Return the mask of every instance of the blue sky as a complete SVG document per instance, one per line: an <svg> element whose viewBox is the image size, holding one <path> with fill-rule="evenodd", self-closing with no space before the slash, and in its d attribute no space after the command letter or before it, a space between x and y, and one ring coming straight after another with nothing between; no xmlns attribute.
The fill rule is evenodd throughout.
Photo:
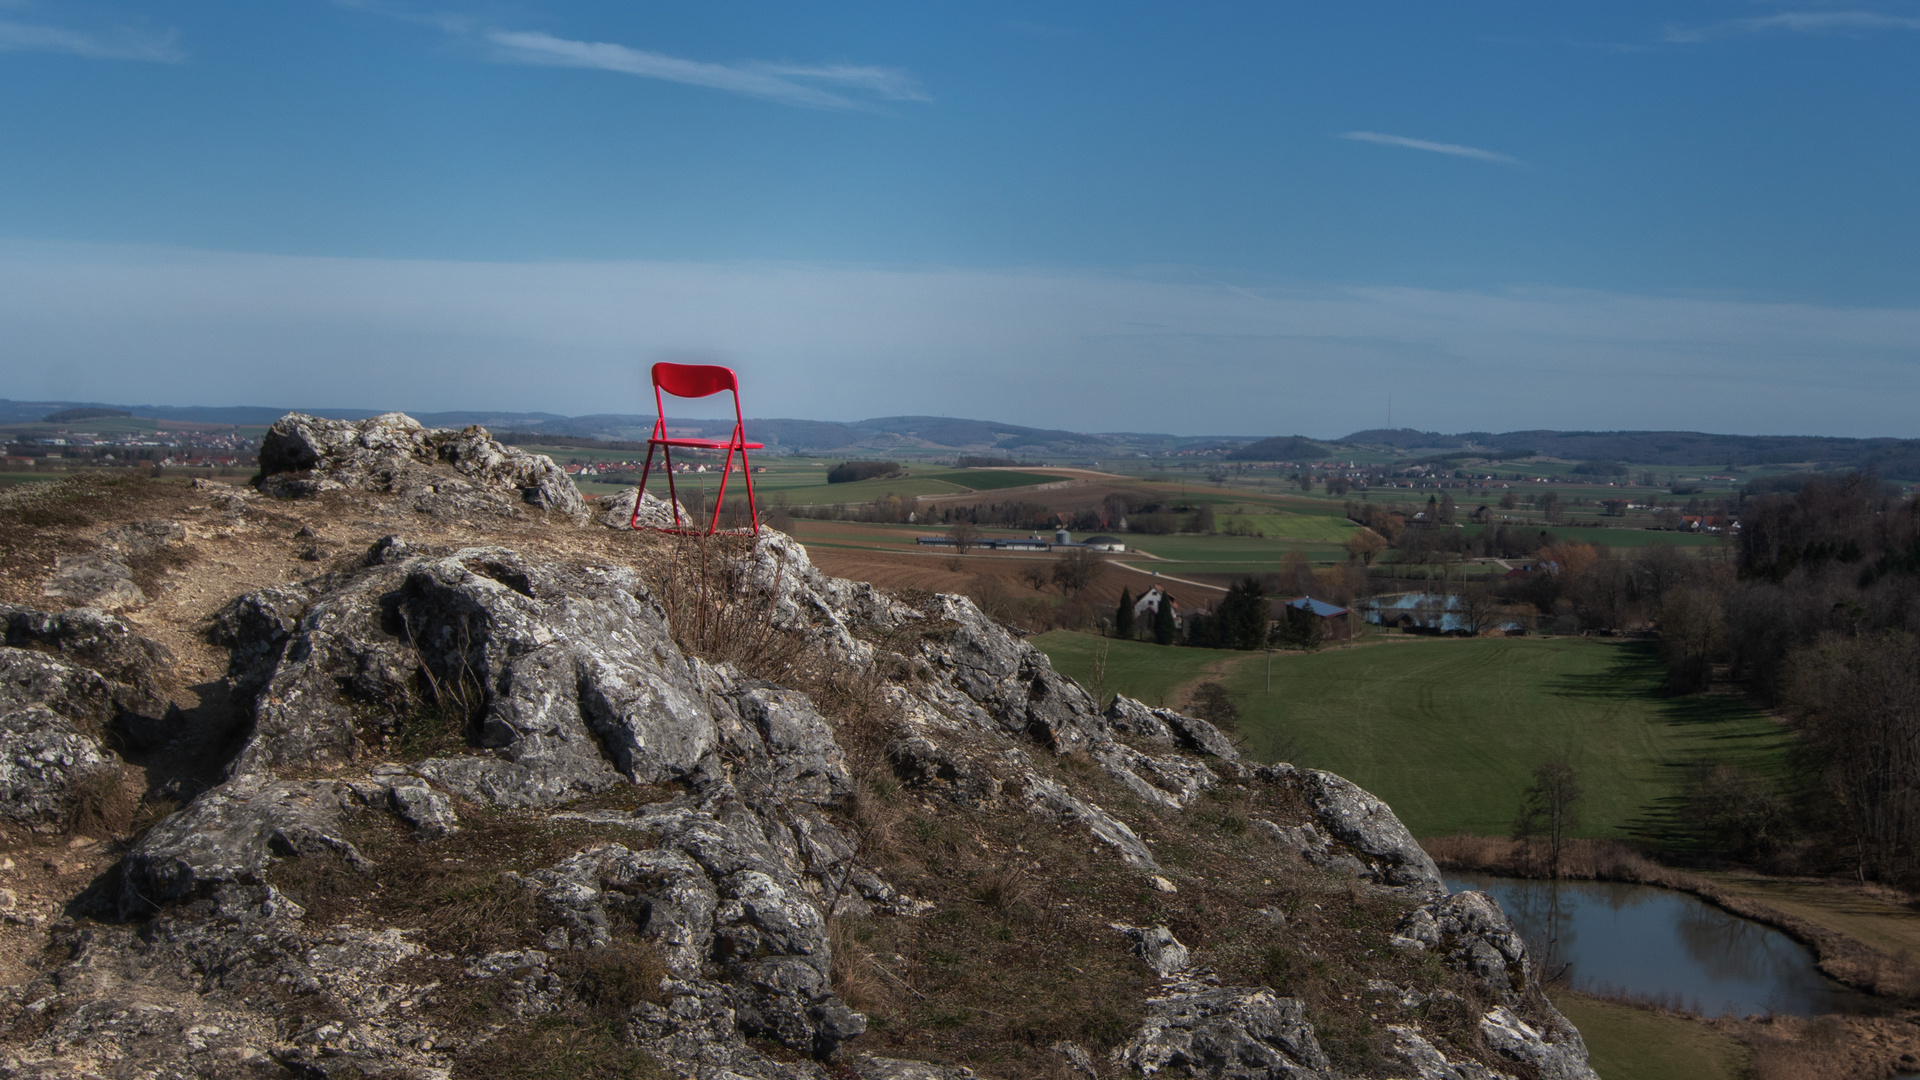
<svg viewBox="0 0 1920 1080"><path fill-rule="evenodd" d="M1920 4L905 4L201 3L0 0L0 397L372 407L639 411L639 371L655 357L710 356L741 369L755 414L833 418L923 411L1074 428L1336 435L1386 420L1438 429L1641 426L1920 437Z"/></svg>

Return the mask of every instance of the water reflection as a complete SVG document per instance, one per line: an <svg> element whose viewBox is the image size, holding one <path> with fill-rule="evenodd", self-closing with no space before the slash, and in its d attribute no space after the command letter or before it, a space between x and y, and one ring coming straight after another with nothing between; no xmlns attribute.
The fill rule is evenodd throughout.
<svg viewBox="0 0 1920 1080"><path fill-rule="evenodd" d="M1460 613L1461 597L1456 593L1411 593L1383 594L1368 599L1359 605L1367 622L1376 625L1404 627L1443 633L1466 630L1468 619ZM1520 629L1520 623L1510 619L1499 619L1495 625L1496 629L1505 630Z"/></svg>
<svg viewBox="0 0 1920 1080"><path fill-rule="evenodd" d="M1807 950L1780 932L1716 909L1689 895L1653 887L1597 882L1544 882L1474 874L1448 875L1449 888L1484 891L1497 899L1521 933L1543 974L1565 968L1565 979L1574 989L1625 993L1671 1005L1683 1005L1709 1015L1872 1013L1886 1011L1879 1000L1836 984L1818 972Z"/></svg>

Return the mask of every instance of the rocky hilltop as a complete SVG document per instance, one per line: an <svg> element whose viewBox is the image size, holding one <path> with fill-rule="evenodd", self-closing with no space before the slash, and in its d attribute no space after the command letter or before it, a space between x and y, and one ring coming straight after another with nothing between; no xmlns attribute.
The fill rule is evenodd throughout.
<svg viewBox="0 0 1920 1080"><path fill-rule="evenodd" d="M801 546L777 532L699 540L626 530L634 497L591 508L549 461L494 443L483 430L432 431L394 413L357 424L288 415L270 431L254 485L71 481L1 496L0 784L5 784L8 971L0 1077L698 1077L702 1080L958 1080L971 1076L1592 1078L1580 1036L1538 992L1523 944L1489 898L1447 893L1433 864L1384 804L1336 775L1242 760L1230 738L1203 721L1120 697L1105 706L961 596L891 594L816 572ZM83 564L123 584L71 608Z"/></svg>

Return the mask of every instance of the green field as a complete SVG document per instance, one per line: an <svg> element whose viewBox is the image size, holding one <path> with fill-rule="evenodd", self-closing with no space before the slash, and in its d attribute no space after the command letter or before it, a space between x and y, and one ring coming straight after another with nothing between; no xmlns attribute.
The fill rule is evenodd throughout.
<svg viewBox="0 0 1920 1080"><path fill-rule="evenodd" d="M1782 768L1786 737L1779 726L1737 698L1718 695L1670 698L1661 691L1662 667L1651 650L1640 644L1581 638L1387 639L1353 647L1273 657L1271 694L1265 691L1265 656L1111 643L1108 686L1145 686L1164 693L1198 677L1209 659L1227 661L1223 680L1241 713L1240 731L1250 757L1269 761L1289 737L1301 747L1298 763L1342 774L1385 800L1417 836L1508 833L1533 768L1550 756L1564 756L1575 765L1585 789L1580 836L1678 836L1679 796L1691 765L1711 759L1774 775ZM1062 670L1080 679L1096 637L1057 632L1033 639Z"/></svg>
<svg viewBox="0 0 1920 1080"><path fill-rule="evenodd" d="M1603 1080L1735 1080L1746 1075L1749 1051L1730 1036L1698 1019L1649 1011L1570 992L1554 992L1553 1004L1578 1027L1590 1052L1590 1064Z"/></svg>
<svg viewBox="0 0 1920 1080"><path fill-rule="evenodd" d="M1783 766L1784 730L1738 698L1716 695L1671 698L1662 692L1663 666L1648 645L1582 638L1404 639L1277 658L1273 664L1273 691L1265 694L1261 663L1244 663L1225 680L1242 712L1242 729L1256 758L1288 733L1304 747L1304 763L1343 774L1388 802L1417 836L1468 833L1499 836L1509 832L1532 769L1549 756L1564 756L1577 768L1585 789L1581 836L1659 835L1675 829L1678 797L1691 764L1713 759L1772 774Z"/></svg>
<svg viewBox="0 0 1920 1080"><path fill-rule="evenodd" d="M1233 655L1213 650L1194 649L1108 639L1089 634L1066 631L1053 631L1027 639L1049 657L1055 668L1092 690L1095 657L1103 643L1107 647L1106 694L1121 693L1154 706L1175 707L1185 704L1183 695L1175 692L1182 686L1200 680L1207 665L1234 661Z"/></svg>
<svg viewBox="0 0 1920 1080"><path fill-rule="evenodd" d="M1259 574L1275 572L1284 554L1293 550L1303 550L1316 564L1344 561L1347 557L1345 550L1336 544L1291 542L1270 537L1239 537L1191 534L1157 535L1128 533L1124 538L1130 548L1147 552L1169 562L1144 564L1155 570L1170 574L1199 573Z"/></svg>
<svg viewBox="0 0 1920 1080"><path fill-rule="evenodd" d="M1287 512L1254 514L1223 514L1217 518L1217 527L1223 531L1231 527L1250 529L1269 538L1338 543L1344 543L1358 526L1342 517L1328 514L1307 514Z"/></svg>

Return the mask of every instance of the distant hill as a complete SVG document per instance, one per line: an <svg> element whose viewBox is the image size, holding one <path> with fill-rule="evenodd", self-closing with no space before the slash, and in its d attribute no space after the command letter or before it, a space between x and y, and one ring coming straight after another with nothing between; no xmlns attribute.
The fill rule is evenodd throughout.
<svg viewBox="0 0 1920 1080"><path fill-rule="evenodd" d="M1499 433L1475 432L1448 434L1401 429L1374 429L1352 433L1339 442L1417 452L1485 451L1486 456L1534 454L1574 461L1610 461L1639 466L1721 465L1739 467L1805 463L1821 469L1871 469L1890 479L1920 479L1920 440L1799 436L1746 436L1677 431L1562 431L1543 429Z"/></svg>
<svg viewBox="0 0 1920 1080"><path fill-rule="evenodd" d="M44 422L53 423L63 423L100 418L130 417L132 413L128 410L100 407L81 407L61 410L43 417Z"/></svg>
<svg viewBox="0 0 1920 1080"><path fill-rule="evenodd" d="M1343 448L1384 449L1408 459L1481 457L1510 459L1535 454L1578 462L1613 462L1632 467L1803 465L1815 470L1869 469L1890 480L1920 481L1920 440L1779 435L1752 436L1676 431L1582 431L1536 430L1446 433L1408 429L1367 429L1336 440L1317 440L1297 435L1256 438L1224 435L1187 436L1132 432L1084 433L965 418L908 415L843 422L787 418L749 418L749 437L780 453L842 453L850 457L983 454L1035 461L1087 461L1186 451L1224 450L1228 459L1248 461L1306 461L1341 457ZM477 424L521 438L543 435L610 440L644 440L655 418L650 414L597 414L571 417L542 412L467 410L409 413L429 426L460 427ZM260 406L167 406L0 399L0 424L19 425L46 423L48 417L85 409L95 416L131 414L134 418L256 425L268 424L291 409ZM732 428L727 421L687 421L674 425L719 438ZM376 411L304 407L299 410L334 419L365 419Z"/></svg>
<svg viewBox="0 0 1920 1080"><path fill-rule="evenodd" d="M1226 456L1233 460L1262 461L1294 461L1319 460L1328 456L1329 447L1300 436L1280 436L1260 440L1233 451Z"/></svg>

